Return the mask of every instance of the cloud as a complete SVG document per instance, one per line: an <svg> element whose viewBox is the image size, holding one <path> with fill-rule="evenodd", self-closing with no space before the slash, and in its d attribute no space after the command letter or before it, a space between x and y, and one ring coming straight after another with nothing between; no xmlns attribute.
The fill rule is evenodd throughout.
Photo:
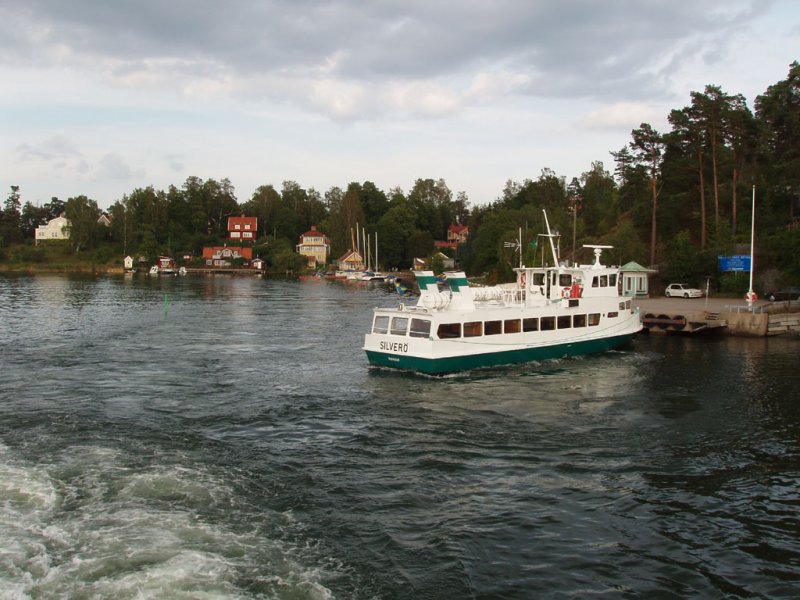
<svg viewBox="0 0 800 600"><path fill-rule="evenodd" d="M665 121L665 116L663 108L644 103L626 102L621 102L603 106L580 117L575 122L581 127L596 130L631 130L646 122L653 124Z"/></svg>
<svg viewBox="0 0 800 600"><path fill-rule="evenodd" d="M77 148L76 144L69 139L63 136L54 136L42 142L38 143L25 143L19 144L16 148L16 154L17 160L22 162L29 161L42 161L54 164L60 164L65 162L66 160L80 158L81 155Z"/></svg>
<svg viewBox="0 0 800 600"><path fill-rule="evenodd" d="M135 4L99 3L88 0L17 0L0 5L0 38L8 40L0 50L0 60L48 63L86 70L118 87L172 89L174 93L194 97L243 94L249 98L289 103L337 119L394 113L400 106L414 114L444 115L492 96L511 94L538 97L576 97L615 102L633 98L644 100L670 86L669 73L691 56L710 63L724 60L731 35L762 8L763 2L726 1L649 3L571 1L562 3L540 2L387 1L379 3L276 0L267 1L233 0L227 3L187 0L141 0Z"/></svg>
<svg viewBox="0 0 800 600"><path fill-rule="evenodd" d="M134 172L120 155L113 153L108 153L100 158L95 175L96 178L101 179L130 180L137 177L141 178L143 175L142 171Z"/></svg>

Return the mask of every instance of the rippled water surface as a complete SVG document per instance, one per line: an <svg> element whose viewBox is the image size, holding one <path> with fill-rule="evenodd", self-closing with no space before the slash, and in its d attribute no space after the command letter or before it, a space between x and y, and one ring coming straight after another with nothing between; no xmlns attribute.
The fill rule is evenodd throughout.
<svg viewBox="0 0 800 600"><path fill-rule="evenodd" d="M797 336L765 339L640 337L624 352L438 378L369 370L361 345L372 307L399 301L383 287L225 277L160 279L144 277L0 276L0 598L584 598L594 596L617 598L791 598L800 595L800 344Z"/></svg>

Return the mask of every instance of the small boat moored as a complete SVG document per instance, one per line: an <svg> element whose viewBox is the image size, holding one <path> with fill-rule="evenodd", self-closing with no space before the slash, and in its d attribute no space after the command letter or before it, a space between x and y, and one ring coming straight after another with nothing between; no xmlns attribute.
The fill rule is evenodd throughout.
<svg viewBox="0 0 800 600"><path fill-rule="evenodd" d="M471 287L464 272L446 272L449 289L441 291L432 271L415 272L421 295L417 304L375 309L370 330L365 337L364 348L370 365L430 374L441 374L465 370L602 352L622 346L643 328L639 310L631 305L631 298L621 296L619 268L601 264L602 251L610 246L583 246L594 251L594 264L559 264L548 224L547 230L553 261L553 266L516 268L516 282L492 287Z"/></svg>

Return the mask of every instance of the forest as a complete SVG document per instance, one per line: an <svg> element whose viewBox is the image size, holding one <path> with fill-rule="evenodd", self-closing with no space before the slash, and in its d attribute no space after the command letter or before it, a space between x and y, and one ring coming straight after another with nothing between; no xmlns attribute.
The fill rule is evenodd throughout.
<svg viewBox="0 0 800 600"><path fill-rule="evenodd" d="M586 262L590 257L580 250L584 243L613 244L610 260L618 264L633 261L658 269L660 280L681 280L701 285L708 280L716 290L738 293L747 289L747 273L719 273L717 257L749 253L753 198L756 205L755 270L760 287L800 284L800 63L790 64L788 75L755 98L752 111L743 95L729 93L714 84L689 93L686 105L669 111L667 131L658 131L647 122L632 131L629 143L610 151L609 168L601 159L570 180L545 167L537 177L518 182L509 180L493 202L473 206L464 192L454 194L443 179L417 179L407 193L399 188L382 190L368 180L321 192L292 181L262 185L246 200L238 201L231 181L192 177L163 191L149 187L133 189L109 207L111 226L97 225L98 204L86 196L52 200L40 207L21 200L24 191L13 185L0 215L0 263L35 263L51 260L53 250L34 245L34 229L63 212L71 223L70 239L63 250L88 262L117 264L126 253L154 257L160 254L200 253L204 245L219 244L225 237L228 215L258 216L259 233L254 250L275 270L302 269L304 261L293 252L300 235L314 225L330 237L333 260L351 248L354 227L376 235L381 269L409 269L414 257L430 257L434 251L434 240L445 240L448 225L458 223L469 225L469 241L457 248L457 264L470 275L485 275L489 281L509 281L521 257L508 245L522 234L523 262L534 265L536 236L544 231L542 211L546 209L551 228L559 232L560 258Z"/></svg>

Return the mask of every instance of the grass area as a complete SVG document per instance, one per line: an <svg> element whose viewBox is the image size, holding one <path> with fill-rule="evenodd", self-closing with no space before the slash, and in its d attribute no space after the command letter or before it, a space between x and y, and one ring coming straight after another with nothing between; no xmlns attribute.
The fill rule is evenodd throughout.
<svg viewBox="0 0 800 600"><path fill-rule="evenodd" d="M15 245L10 247L0 248L0 271L9 272L103 272L122 269L122 256L117 257L111 247L105 247L95 250L77 253L72 250L67 242L46 242L38 245L28 244Z"/></svg>

